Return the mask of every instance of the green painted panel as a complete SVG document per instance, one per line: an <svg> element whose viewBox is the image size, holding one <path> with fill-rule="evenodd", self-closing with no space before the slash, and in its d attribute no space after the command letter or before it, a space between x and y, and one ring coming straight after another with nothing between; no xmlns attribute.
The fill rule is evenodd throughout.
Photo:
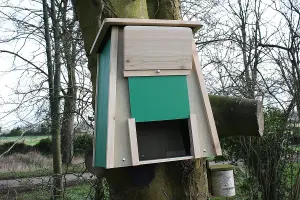
<svg viewBox="0 0 300 200"><path fill-rule="evenodd" d="M188 95L187 76L155 76L153 77L132 77L128 78L130 98L130 102L131 116L138 122L157 121L179 119L189 118L190 112Z"/></svg>
<svg viewBox="0 0 300 200"><path fill-rule="evenodd" d="M98 71L99 69L97 84L97 111L96 109L97 114L97 118L95 119L96 127L96 138L95 155L94 162L96 166L106 167L106 160L107 138L107 127L108 119L107 121L108 111L109 86L110 61L110 47L111 41L109 40L105 43L104 47L100 53L99 60L100 58Z"/></svg>

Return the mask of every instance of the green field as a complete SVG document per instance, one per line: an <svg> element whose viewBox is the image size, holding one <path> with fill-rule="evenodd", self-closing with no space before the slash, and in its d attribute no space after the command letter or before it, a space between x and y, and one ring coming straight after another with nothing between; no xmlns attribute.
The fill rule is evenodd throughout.
<svg viewBox="0 0 300 200"><path fill-rule="evenodd" d="M9 142L14 142L18 140L18 142L23 143L27 144L25 145L30 145L32 146L36 144L42 139L48 138L51 136L26 136L20 137L16 136L10 137L1 137L0 135L0 144L6 143Z"/></svg>

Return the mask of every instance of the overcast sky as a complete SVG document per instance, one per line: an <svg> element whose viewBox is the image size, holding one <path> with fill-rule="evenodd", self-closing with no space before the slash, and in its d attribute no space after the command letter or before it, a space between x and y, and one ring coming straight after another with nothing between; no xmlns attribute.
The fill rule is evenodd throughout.
<svg viewBox="0 0 300 200"><path fill-rule="evenodd" d="M16 31L16 26L8 20L4 20L5 14L11 14L17 18L21 19L24 18L30 23L37 24L38 22L38 18L26 17L27 13L23 12L13 12L12 9L2 7L7 4L22 8L36 9L40 9L40 4L34 2L29 0L12 0L8 1L0 0L0 20L1 20L0 25L0 126L4 127L4 128L13 126L19 121L20 113L15 112L9 115L6 115L7 112L15 108L17 106L11 103L20 101L14 93L15 88L19 85L24 88L28 87L29 83L24 74L22 79L18 82L21 75L23 71L10 71L16 67L26 68L25 64L22 60L11 55L6 53L1 52L1 50L6 50L16 52L20 55L27 59L32 60L38 64L44 60L43 55L36 56L33 57L33 51L35 55L39 54L39 47L37 43L27 38L7 43L2 41L6 39L10 38L18 34ZM30 116L27 117L30 119ZM2 117L7 116L4 118Z"/></svg>
<svg viewBox="0 0 300 200"><path fill-rule="evenodd" d="M0 126L5 127L10 127L15 124L15 122L19 120L18 117L18 113L14 113L2 119L6 112L13 109L17 105L11 105L7 103L1 104L3 102L12 102L18 100L14 93L13 89L18 85L18 78L21 74L21 71L13 72L8 74L3 72L11 70L15 66L19 66L25 64L19 59L13 59L13 56L5 53L0 53ZM33 52L39 49L39 47L37 43L31 41L27 41L24 46L20 51L19 54L27 58L32 59L32 52ZM14 30L15 26L11 23L4 21L0 19L0 41L3 38L11 37L14 33L10 32L6 32L6 30ZM29 0L12 0L8 1L4 1L18 6L38 9L41 5ZM10 43L10 45L5 44L0 42L0 50L2 49L7 50L14 51L18 51L23 44L24 44L24 40L21 40L16 43ZM46 59L41 55L34 58L34 61L41 63ZM266 12L266 16L274 21L274 12L270 11ZM28 85L26 80L22 80L21 83L25 89ZM6 12L5 8L0 8L0 18L1 16L1 12ZM22 13L14 13L18 16L22 16ZM263 2L269 3L272 1L270 0L266 0ZM222 16L223 20L226 21L226 16ZM2 2L5 0L0 0L0 7ZM27 117L30 119L30 116ZM34 53L37 54L37 52Z"/></svg>

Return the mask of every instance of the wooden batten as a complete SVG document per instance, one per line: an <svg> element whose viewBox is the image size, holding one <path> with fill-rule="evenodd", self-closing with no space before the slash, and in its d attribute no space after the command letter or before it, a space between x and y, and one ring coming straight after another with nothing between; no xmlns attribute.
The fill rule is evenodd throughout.
<svg viewBox="0 0 300 200"><path fill-rule="evenodd" d="M129 134L128 123L128 119L131 118L130 113L129 93L128 86L128 81L123 75L123 28L119 28L118 51L118 56L117 79L117 85L116 104L117 106L115 118L116 118L115 134L114 149L114 167L123 167L132 165L131 154ZM125 162L124 159L122 159L125 158Z"/></svg>
<svg viewBox="0 0 300 200"><path fill-rule="evenodd" d="M115 130L115 126L116 104L116 85L117 79L118 49L118 38L119 28L115 26L113 28L112 26L111 37L110 58L109 89L108 113L108 121L107 134L108 132L107 139L107 153L106 162L107 168L113 168L114 166L114 150Z"/></svg>
<svg viewBox="0 0 300 200"><path fill-rule="evenodd" d="M184 75L188 75L190 74L190 70L144 70L128 71L129 70L122 72L124 73L124 77L131 77L140 76L138 77L145 76L169 76Z"/></svg>
<svg viewBox="0 0 300 200"><path fill-rule="evenodd" d="M200 143L199 138L199 134L197 125L197 121L195 113L190 115L189 124L189 128L191 148L192 156L193 154L194 158L200 158L201 156Z"/></svg>
<svg viewBox="0 0 300 200"><path fill-rule="evenodd" d="M193 156L185 156L183 157L170 158L160 159L150 160L144 161L140 161L139 163L140 165L145 164L151 164L155 163L170 162L176 161L187 160L192 159L195 157Z"/></svg>
<svg viewBox="0 0 300 200"><path fill-rule="evenodd" d="M216 155L222 155L222 153L218 135L211 107L208 95L205 84L204 78L202 73L198 55L198 51L197 50L196 45L193 41L192 45L193 57L193 69L195 70L197 77L200 90L201 88L203 102L205 106L205 112L210 131L210 135L212 139L215 152Z"/></svg>
<svg viewBox="0 0 300 200"><path fill-rule="evenodd" d="M132 165L134 166L139 165L139 157L138 146L137 139L136 126L135 122L136 123L134 118L130 118L129 120L128 118L128 125L129 133L130 145L131 153Z"/></svg>
<svg viewBox="0 0 300 200"><path fill-rule="evenodd" d="M96 127L96 121L93 126L94 128L93 143L93 152L92 167L95 167L95 156L96 148L95 150L96 142L96 132L97 134L96 130L97 132ZM99 98L98 97L98 82L97 82L96 86L95 99ZM99 71L100 70L97 70L96 79L96 81L98 81ZM95 112L94 120L95 119L97 118L97 112ZM97 68L99 65L99 60L97 57ZM95 103L95 111L97 111L97 103Z"/></svg>

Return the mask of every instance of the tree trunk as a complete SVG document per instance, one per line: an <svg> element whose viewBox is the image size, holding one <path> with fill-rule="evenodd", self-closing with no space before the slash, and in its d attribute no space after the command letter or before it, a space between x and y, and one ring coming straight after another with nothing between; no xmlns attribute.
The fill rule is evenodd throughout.
<svg viewBox="0 0 300 200"><path fill-rule="evenodd" d="M112 190L113 195L112 198L125 200L128 199L151 200L176 199L181 200L185 199L194 200L206 200L208 196L208 188L206 172L206 163L205 159L198 159L194 161L186 161L166 163L137 167L120 168L107 170L106 174L106 178ZM171 19L180 19L180 0L129 0L120 1L114 0L106 1L94 0L90 1L78 0L74 3L77 14L83 35L85 47L88 57L88 66L91 73L91 77L93 85L93 103L94 101L96 78L96 72L97 68L95 55L89 55L89 51L99 29L100 23L104 17L149 18L148 15L152 18ZM133 170L137 170L144 167L153 168L155 176L153 181L147 187L135 187L130 180L128 173ZM149 5L149 11L147 8Z"/></svg>
<svg viewBox="0 0 300 200"><path fill-rule="evenodd" d="M76 105L76 83L75 72L76 52L77 40L73 40L75 15L73 16L73 20L68 23L67 18L67 12L68 4L66 0L62 9L62 13L63 45L64 58L66 65L68 76L67 92L65 92L64 97L64 107L61 134L62 163L67 164L71 162L73 155L73 146L74 124L74 116Z"/></svg>
<svg viewBox="0 0 300 200"><path fill-rule="evenodd" d="M53 24L54 54L54 61L53 66L51 60L51 47L49 34L48 11L47 1L45 0L43 2L43 6L45 29L45 35L47 47L47 62L49 62L48 67L48 72L50 72L49 79L50 106L51 116L51 124L52 146L53 168L53 192L52 199L56 200L58 199L62 199L63 194L62 173L61 151L60 142L61 141L60 134L60 86L61 88L60 79L61 70L60 55L59 27L56 16L56 12L55 1L51 0L51 9L50 16Z"/></svg>
<svg viewBox="0 0 300 200"><path fill-rule="evenodd" d="M76 98L74 98L75 93L73 88L74 87L69 84L68 83L68 88L67 90L66 97L64 97L65 101L63 115L61 133L61 141L62 159L62 163L66 164L70 164L73 156L73 150L74 122L74 114L76 101Z"/></svg>

